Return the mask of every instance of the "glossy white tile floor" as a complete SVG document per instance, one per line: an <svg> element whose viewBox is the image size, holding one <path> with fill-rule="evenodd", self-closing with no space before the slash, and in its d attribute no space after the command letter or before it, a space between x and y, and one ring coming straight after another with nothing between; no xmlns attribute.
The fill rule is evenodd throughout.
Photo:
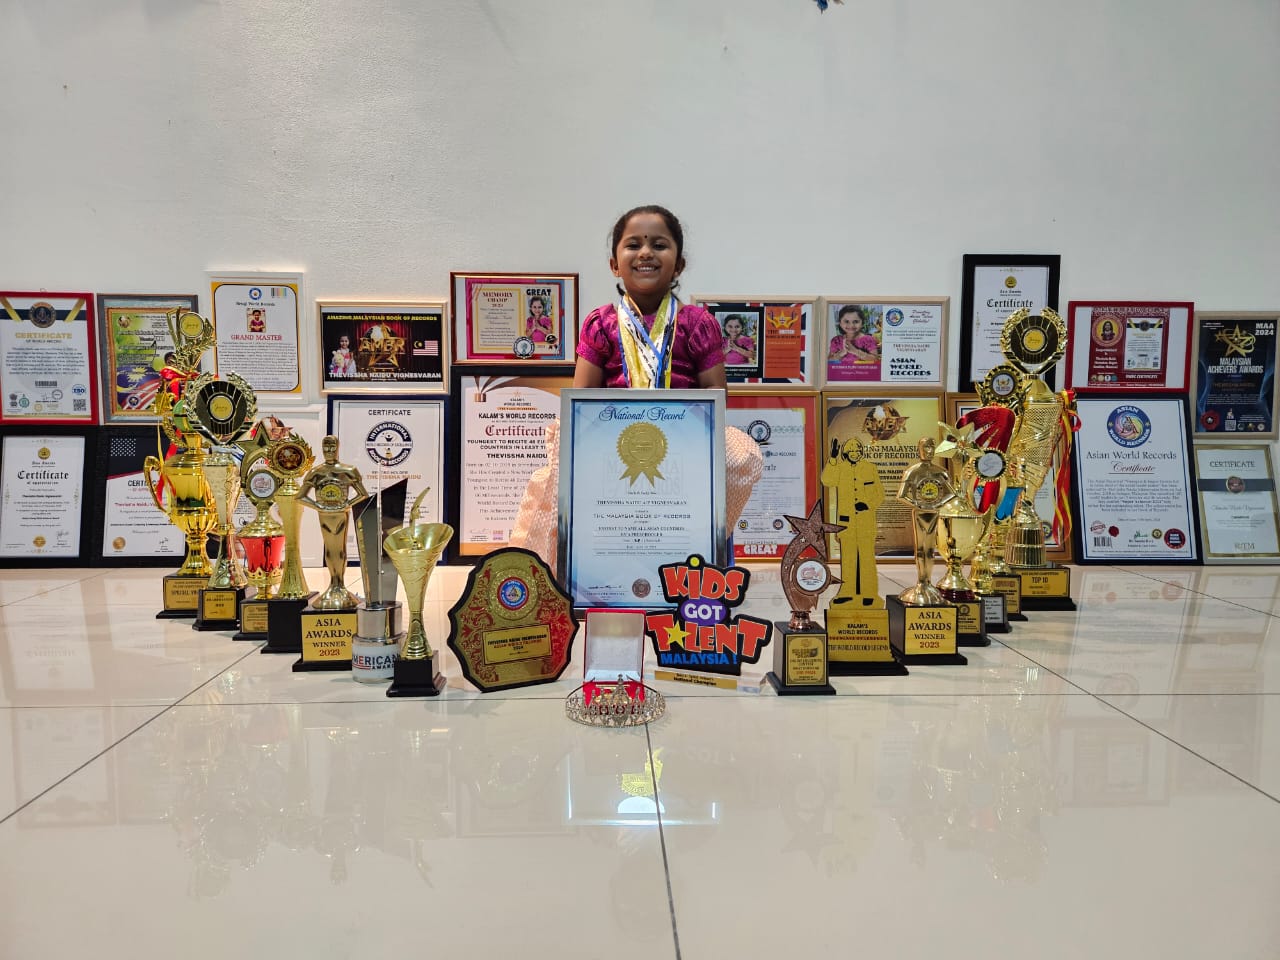
<svg viewBox="0 0 1280 960"><path fill-rule="evenodd" d="M1280 569L1075 568L1076 613L1037 613L961 667L916 667L908 678L835 680L840 697L802 699L667 687L669 714L647 730L586 730L564 719L562 702L575 680L483 697L464 685L452 660L446 697L396 702L342 674L292 674L290 658L154 617L162 571L0 571L0 957L387 957L710 958L788 956L1277 958L1280 944ZM437 640L464 579L463 570L439 569L428 593ZM748 613L784 613L775 571L757 567ZM908 582L908 567L884 566L882 589Z"/></svg>

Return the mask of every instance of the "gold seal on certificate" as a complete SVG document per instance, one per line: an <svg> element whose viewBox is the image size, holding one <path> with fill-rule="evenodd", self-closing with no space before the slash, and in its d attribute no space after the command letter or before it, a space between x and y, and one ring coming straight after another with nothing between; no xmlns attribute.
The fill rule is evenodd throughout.
<svg viewBox="0 0 1280 960"><path fill-rule="evenodd" d="M483 692L551 682L559 678L569 662L576 629L571 600L556 583L549 567L534 553L518 548L505 548L489 554L471 573L461 598L448 613L452 629L448 645L458 658L464 676Z"/></svg>
<svg viewBox="0 0 1280 960"><path fill-rule="evenodd" d="M658 469L666 456L668 446L666 436L660 428L650 422L632 423L620 433L617 443L618 454L627 470L621 476L633 483L641 476L646 477L652 486L656 479L665 479Z"/></svg>

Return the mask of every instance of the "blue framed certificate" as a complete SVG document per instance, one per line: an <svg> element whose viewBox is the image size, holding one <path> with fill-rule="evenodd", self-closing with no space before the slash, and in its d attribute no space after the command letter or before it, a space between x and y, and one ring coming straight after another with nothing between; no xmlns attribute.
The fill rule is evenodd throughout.
<svg viewBox="0 0 1280 960"><path fill-rule="evenodd" d="M651 609L666 606L657 568L697 554L720 567L728 560L725 491L725 394L714 390L664 390L568 389L561 392L559 503L559 572L575 607Z"/></svg>

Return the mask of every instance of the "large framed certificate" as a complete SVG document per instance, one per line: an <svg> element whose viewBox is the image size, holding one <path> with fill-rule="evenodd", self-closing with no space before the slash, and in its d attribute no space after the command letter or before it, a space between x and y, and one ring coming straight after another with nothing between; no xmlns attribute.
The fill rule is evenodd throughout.
<svg viewBox="0 0 1280 960"><path fill-rule="evenodd" d="M455 478L443 466L447 409L445 397L388 396L376 397L331 395L328 399L328 432L339 439L339 461L355 466L360 472L365 487L371 494L402 479L407 479L407 503L411 505L426 487L430 490L422 503L420 520L425 523L442 522L450 487ZM351 524L348 535L348 556L354 564L359 556L355 541L355 524Z"/></svg>
<svg viewBox="0 0 1280 960"><path fill-rule="evenodd" d="M1236 440L1275 439L1277 435L1277 393L1276 389L1277 335L1280 313L1215 312L1197 314L1193 341L1196 346L1193 389L1195 434Z"/></svg>
<svg viewBox="0 0 1280 960"><path fill-rule="evenodd" d="M272 401L277 403L284 399L304 400L300 357L302 350L301 273L252 273L209 273L212 302L212 317L216 333L214 361L216 371L221 374L235 373L244 378L256 392L274 394Z"/></svg>
<svg viewBox="0 0 1280 960"><path fill-rule="evenodd" d="M883 559L911 560L914 555L914 527L911 505L895 499L903 472L918 461L918 443L923 436L938 439L943 404L941 395L905 397L867 396L856 394L823 392L825 430L818 463L828 464L833 443L840 450L853 438L861 442L865 457L875 464L885 497L876 511L876 557ZM827 496L824 503L828 522L836 522L838 508L836 496ZM839 541L833 536L828 537L829 556L834 560L840 556Z"/></svg>
<svg viewBox="0 0 1280 960"><path fill-rule="evenodd" d="M827 385L890 390L919 390L937 393L945 389L946 328L949 298L885 297L827 297L822 300L826 324L821 351Z"/></svg>
<svg viewBox="0 0 1280 960"><path fill-rule="evenodd" d="M154 405L156 394L165 386L162 371L169 361L174 348L172 324L178 311L198 312L198 295L98 294L97 301L102 409L103 423L144 423L157 421Z"/></svg>
<svg viewBox="0 0 1280 960"><path fill-rule="evenodd" d="M1202 536L1205 563L1280 563L1280 505L1277 500L1275 477L1269 447L1265 445L1231 445L1206 442L1196 444L1194 449Z"/></svg>
<svg viewBox="0 0 1280 960"><path fill-rule="evenodd" d="M731 393L727 399L727 425L741 429L759 445L764 459L764 469L731 535L735 560L780 559L795 534L785 516L805 516L818 495L818 449L821 432L820 396L815 393L783 392Z"/></svg>
<svg viewBox="0 0 1280 960"><path fill-rule="evenodd" d="M716 319L721 328L727 382L731 385L758 385L772 389L790 386L816 388L822 384L816 358L820 330L815 297L764 298L750 295L694 295L692 302L702 306Z"/></svg>
<svg viewBox="0 0 1280 960"><path fill-rule="evenodd" d="M185 553L185 536L154 503L143 475L143 465L148 454L163 459L167 442L155 427L134 425L115 427L99 435L94 485L99 504L92 534L91 563L115 566L153 566L174 567Z"/></svg>
<svg viewBox="0 0 1280 960"><path fill-rule="evenodd" d="M0 566L70 566L84 563L90 538L87 524L92 512L86 504L91 488L91 472L95 454L93 430L7 426L0 442Z"/></svg>
<svg viewBox="0 0 1280 960"><path fill-rule="evenodd" d="M968 391L1005 359L999 345L1005 320L1015 311L1026 308L1031 314L1039 314L1046 306L1057 311L1060 269L1060 255L1002 255L966 254L963 258L962 300L960 329L959 390ZM1051 371L1045 380L1052 386Z"/></svg>
<svg viewBox="0 0 1280 960"><path fill-rule="evenodd" d="M577 274L521 274L490 271L477 273L452 272L450 276L455 363L489 363L510 361L573 362L577 339L578 317Z"/></svg>
<svg viewBox="0 0 1280 960"><path fill-rule="evenodd" d="M1200 556L1196 500L1192 492L1189 414L1185 395L1128 396L1121 394L1104 397L1078 397L1077 410L1081 424L1073 450L1074 498L1080 512L1075 527L1075 559L1077 563L1198 563Z"/></svg>
<svg viewBox="0 0 1280 960"><path fill-rule="evenodd" d="M575 607L652 608L666 606L657 571L661 565L683 561L695 554L720 567L727 563L725 483L725 395L714 390L648 390L570 389L561 392L559 520L559 574Z"/></svg>
<svg viewBox="0 0 1280 960"><path fill-rule="evenodd" d="M63 424L91 424L97 422L97 393L93 360L95 328L93 295L86 293L12 292L0 291L0 418L0 423Z"/></svg>
<svg viewBox="0 0 1280 960"><path fill-rule="evenodd" d="M460 453L459 482L453 484L448 520L457 529L448 554L453 558L479 557L506 546L523 494L533 473L547 464L550 427L559 420L562 390L572 386L573 376L570 369L472 366L454 369L452 380L451 435L456 437Z"/></svg>
<svg viewBox="0 0 1280 960"><path fill-rule="evenodd" d="M323 391L397 392L412 389L427 392L447 393L447 306L444 301L388 302L354 301L317 301L319 356L319 380Z"/></svg>
<svg viewBox="0 0 1280 960"><path fill-rule="evenodd" d="M1182 391L1188 389L1190 373L1190 339L1194 306L1191 302L1071 301L1068 311L1069 336L1066 357L1066 385L1077 390L1114 392L1159 390Z"/></svg>

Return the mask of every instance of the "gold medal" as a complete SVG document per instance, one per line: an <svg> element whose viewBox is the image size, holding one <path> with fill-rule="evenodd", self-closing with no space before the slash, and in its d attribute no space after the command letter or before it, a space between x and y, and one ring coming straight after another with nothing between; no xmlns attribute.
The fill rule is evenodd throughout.
<svg viewBox="0 0 1280 960"><path fill-rule="evenodd" d="M617 442L617 451L627 469L621 476L633 484L638 477L646 476L652 485L655 479L665 479L658 469L667 454L667 441L662 429L651 423L634 423L624 429Z"/></svg>

